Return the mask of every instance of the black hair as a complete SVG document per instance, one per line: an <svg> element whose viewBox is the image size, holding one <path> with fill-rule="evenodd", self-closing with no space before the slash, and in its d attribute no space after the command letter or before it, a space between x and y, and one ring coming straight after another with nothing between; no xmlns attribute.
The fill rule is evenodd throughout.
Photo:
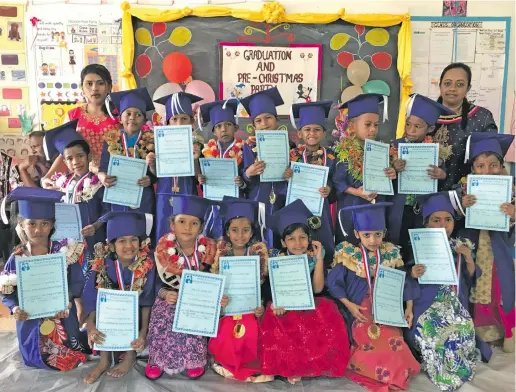
<svg viewBox="0 0 516 392"><path fill-rule="evenodd" d="M293 223L285 228L282 234L281 239L284 241L286 237L290 235L296 231L296 230L301 229L309 236L311 235L309 227L305 224L301 223Z"/></svg>
<svg viewBox="0 0 516 392"><path fill-rule="evenodd" d="M239 219L244 218L250 220L246 217L242 216L237 216L227 221L224 226L224 230L223 234L224 238L226 241L230 241L228 233L229 229L229 227L234 219ZM248 243L252 242L255 237L255 235L257 232L256 228L249 220L252 232L251 237Z"/></svg>
<svg viewBox="0 0 516 392"><path fill-rule="evenodd" d="M32 132L28 135L29 139L33 137L43 137L45 136L45 132L43 131L34 131Z"/></svg>
<svg viewBox="0 0 516 392"><path fill-rule="evenodd" d="M452 63L445 67L441 74L440 79L439 86L441 86L443 80L446 73L450 70L459 68L465 71L467 75L468 88L471 86L472 74L471 68L467 65L463 63L457 62L456 63ZM468 115L470 108L470 104L466 97L464 97L462 105L461 118L462 116L461 127L463 130L466 128L468 121ZM443 100L441 96L438 97L437 102L442 104Z"/></svg>
<svg viewBox="0 0 516 392"><path fill-rule="evenodd" d="M174 223L174 221L177 216L178 215L174 215L170 216L168 220L169 225L170 227L170 224ZM204 220L199 218L201 223L201 227L204 223Z"/></svg>
<svg viewBox="0 0 516 392"><path fill-rule="evenodd" d="M83 84L86 76L90 74L95 74L101 77L101 79L112 87L113 84L111 75L108 69L104 66L100 64L90 64L82 69L80 77L81 77L81 85ZM105 114L108 115L108 112L105 104L103 104L102 109ZM115 109L113 104L110 108L111 112ZM112 103L109 104L112 105Z"/></svg>
<svg viewBox="0 0 516 392"><path fill-rule="evenodd" d="M502 157L498 154L494 152L486 151L488 152L484 152L478 155L472 160L471 167L473 170L474 161L475 161L477 157L482 156L487 157L491 156L495 156L498 160L500 162L501 166L504 166L504 158Z"/></svg>
<svg viewBox="0 0 516 392"><path fill-rule="evenodd" d="M112 246L112 248L110 250L110 255L109 255L113 260L118 259L118 255L116 253L115 246L116 240L119 238L116 238L112 240L111 239L110 243ZM138 237L139 247L141 247L141 245L144 240L145 239L139 236L135 236Z"/></svg>
<svg viewBox="0 0 516 392"><path fill-rule="evenodd" d="M63 151L64 153L64 150L77 146L78 146L82 147L83 151L88 155L90 154L90 147L86 141L84 140L75 140L73 141L67 145Z"/></svg>

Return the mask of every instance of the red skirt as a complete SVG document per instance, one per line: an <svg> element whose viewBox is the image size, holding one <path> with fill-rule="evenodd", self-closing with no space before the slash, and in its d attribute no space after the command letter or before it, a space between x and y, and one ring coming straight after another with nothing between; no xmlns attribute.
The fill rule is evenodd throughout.
<svg viewBox="0 0 516 392"><path fill-rule="evenodd" d="M305 311L288 311L284 316L276 317L268 304L260 326L262 341L260 348L260 356L262 373L266 375L277 375L285 377L314 377L318 376L341 377L345 374L350 356L349 340L345 323L336 306L332 301L325 298L315 298L315 310Z"/></svg>
<svg viewBox="0 0 516 392"><path fill-rule="evenodd" d="M258 353L259 337L260 339L258 324L254 314L247 314L242 316L242 320L234 320L232 316L225 316L220 320L217 337L210 339L208 347L209 353L213 355L215 361L233 374L234 378L239 380L244 381L249 377L261 373L260 364ZM239 328L240 334L235 329L237 323L243 324Z"/></svg>

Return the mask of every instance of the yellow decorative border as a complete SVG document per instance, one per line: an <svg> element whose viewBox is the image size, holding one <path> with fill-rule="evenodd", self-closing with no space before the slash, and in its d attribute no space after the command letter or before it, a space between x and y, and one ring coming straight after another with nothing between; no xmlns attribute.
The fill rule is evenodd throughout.
<svg viewBox="0 0 516 392"><path fill-rule="evenodd" d="M405 121L405 105L413 85L410 78L411 66L411 30L409 14L398 15L382 14L358 14L346 15L343 8L336 14L322 14L308 13L286 14L283 6L277 2L263 4L261 11L254 11L209 5L192 8L186 7L181 9L163 10L148 8L133 7L127 2L123 2L120 7L123 11L122 22L122 36L123 70L121 75L125 88L137 88L132 69L134 58L134 37L132 21L133 16L145 22L171 22L188 16L205 17L225 17L229 16L253 22L264 22L272 24L283 23L295 23L328 24L340 19L353 24L378 27L386 27L401 24L398 39L398 55L397 66L401 83L401 97L396 136L401 137L404 131Z"/></svg>

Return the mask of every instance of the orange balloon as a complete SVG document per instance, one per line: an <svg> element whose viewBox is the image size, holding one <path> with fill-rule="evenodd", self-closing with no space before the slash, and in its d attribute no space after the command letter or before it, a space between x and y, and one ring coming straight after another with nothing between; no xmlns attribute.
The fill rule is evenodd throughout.
<svg viewBox="0 0 516 392"><path fill-rule="evenodd" d="M163 73L170 82L177 83L182 83L186 81L191 75L192 71L192 64L188 56L183 53L177 52L172 52L165 57L162 64Z"/></svg>

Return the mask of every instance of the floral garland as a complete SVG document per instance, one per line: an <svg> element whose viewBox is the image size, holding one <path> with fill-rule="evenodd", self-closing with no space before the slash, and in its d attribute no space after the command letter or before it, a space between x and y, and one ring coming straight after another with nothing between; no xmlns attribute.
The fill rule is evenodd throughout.
<svg viewBox="0 0 516 392"><path fill-rule="evenodd" d="M306 153L310 164L318 165L322 166L324 163L323 158L324 154L324 150L321 146L317 151L310 153ZM303 154L306 149L305 145L300 144L298 147L290 150L290 161L297 162L303 159ZM327 158L330 160L334 160L335 156L331 153L327 151Z"/></svg>
<svg viewBox="0 0 516 392"><path fill-rule="evenodd" d="M352 177L356 181L363 181L363 157L364 153L363 146L358 139L354 136L349 136L343 139L336 147L335 151L340 162L346 162L348 165L348 172Z"/></svg>
<svg viewBox="0 0 516 392"><path fill-rule="evenodd" d="M452 146L445 146L439 145L439 161L445 161L449 158L452 153ZM398 159L398 148L393 144L391 144L389 152L390 160L391 164L396 159ZM433 136L427 135L421 143L434 143ZM406 137L404 141L406 143L411 143Z"/></svg>
<svg viewBox="0 0 516 392"><path fill-rule="evenodd" d="M253 241L249 247L249 255L254 256L258 255L260 258L260 268L261 282L263 282L268 274L268 251L266 246L263 242ZM216 274L219 273L219 263L220 257L229 257L234 256L233 249L232 245L230 241L223 240L219 242L216 257L215 255L215 260L211 267L211 272Z"/></svg>
<svg viewBox="0 0 516 392"><path fill-rule="evenodd" d="M221 151L219 150L217 141L211 138L208 143L204 144L204 148L202 149L202 153L204 157L209 158L221 158ZM233 158L237 160L237 165L240 165L243 159L243 141L238 138L234 138L234 144L228 154L230 158Z"/></svg>
<svg viewBox="0 0 516 392"><path fill-rule="evenodd" d="M136 256L136 260L127 268L134 273L134 281L129 291L136 291L140 295L147 281L147 273L154 268L154 263L149 256L150 251L149 247L150 239L147 238L141 245L139 250ZM97 284L96 288L118 289L107 276L107 268L105 262L106 257L111 253L109 245L102 243L98 243L94 246L95 252L95 258L90 262L92 270L96 272L97 274L96 282Z"/></svg>
<svg viewBox="0 0 516 392"><path fill-rule="evenodd" d="M145 159L148 154L154 151L154 134L152 130L148 127L142 127L142 134L138 143L136 147L137 154L140 159ZM104 136L104 140L108 145L108 152L112 155L125 155L126 151L125 151L121 140L122 136L121 131L117 129L109 130ZM134 147L130 147L128 153L131 157L134 152Z"/></svg>
<svg viewBox="0 0 516 392"><path fill-rule="evenodd" d="M76 200L73 201L77 203L82 202L86 202L92 199L96 193L102 186L102 184L96 174L92 176L85 178L82 182L77 185L76 190ZM61 173L57 173L51 177L52 182L62 191L66 192L66 188L69 182L69 174Z"/></svg>
<svg viewBox="0 0 516 392"><path fill-rule="evenodd" d="M362 257L361 249L348 242L343 242L337 246L334 256L334 260L332 264L332 268L340 263L357 274L358 277L366 278ZM400 252L398 247L388 242L383 242L380 246L381 264L386 267L396 268L404 265ZM370 275L374 277L376 261L376 255L368 256L368 262L370 270Z"/></svg>
<svg viewBox="0 0 516 392"><path fill-rule="evenodd" d="M305 254L307 255L308 261L308 265L311 273L314 269L317 261L316 256L313 250L308 250ZM280 257L289 256L293 255L288 252L289 251L286 252L283 250L270 249L269 252L269 257ZM324 258L324 254L323 252L323 256Z"/></svg>
<svg viewBox="0 0 516 392"><path fill-rule="evenodd" d="M475 249L475 244L470 240L466 238L467 239L455 238L450 238L449 241L452 250L456 251L457 248L460 247L464 246L472 251Z"/></svg>

